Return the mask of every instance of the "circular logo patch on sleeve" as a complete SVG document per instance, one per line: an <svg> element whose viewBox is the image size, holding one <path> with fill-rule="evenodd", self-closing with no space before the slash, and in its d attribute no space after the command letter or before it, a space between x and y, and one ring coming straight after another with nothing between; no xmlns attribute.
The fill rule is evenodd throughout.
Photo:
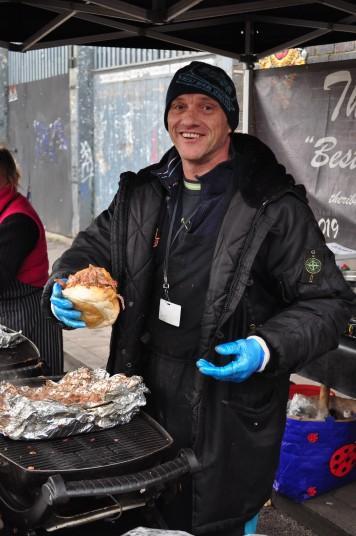
<svg viewBox="0 0 356 536"><path fill-rule="evenodd" d="M305 250L303 271L301 281L305 283L316 283L319 275L322 271L323 265L322 258L323 260L323 252L315 249Z"/></svg>
<svg viewBox="0 0 356 536"><path fill-rule="evenodd" d="M304 265L307 272L314 275L320 272L321 270L322 264L320 260L314 257L307 258Z"/></svg>

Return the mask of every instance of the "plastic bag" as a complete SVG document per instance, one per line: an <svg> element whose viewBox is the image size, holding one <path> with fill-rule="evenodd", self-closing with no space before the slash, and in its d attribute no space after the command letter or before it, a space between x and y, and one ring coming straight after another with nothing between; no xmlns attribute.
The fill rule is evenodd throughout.
<svg viewBox="0 0 356 536"><path fill-rule="evenodd" d="M274 484L275 491L287 496L298 503L336 488L350 483L356 480L356 421L335 421L331 416L324 421L305 421L288 418L283 438L279 465Z"/></svg>
<svg viewBox="0 0 356 536"><path fill-rule="evenodd" d="M338 397L332 392L330 398L325 397L326 392L325 386L292 385L290 389L290 401L288 405L288 415L281 447L280 463L276 475L274 485L275 491L287 496L297 502L301 502L336 488L350 483L356 480L356 419L352 417L356 414L356 400Z"/></svg>
<svg viewBox="0 0 356 536"><path fill-rule="evenodd" d="M288 403L287 408L287 417L297 417L301 418L314 419L318 417L318 409L319 411L318 398L316 397L305 396L304 395L296 393Z"/></svg>

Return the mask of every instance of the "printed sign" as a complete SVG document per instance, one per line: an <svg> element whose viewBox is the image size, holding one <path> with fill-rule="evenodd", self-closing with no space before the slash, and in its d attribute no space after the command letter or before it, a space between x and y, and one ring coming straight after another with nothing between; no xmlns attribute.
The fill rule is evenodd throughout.
<svg viewBox="0 0 356 536"><path fill-rule="evenodd" d="M356 234L355 230L356 214L356 145L356 61L345 61L307 65L294 68L259 70L255 74L256 135L271 147L278 159L294 177L297 183L303 183L307 190L311 207L327 242L336 243L343 247L356 249Z"/></svg>

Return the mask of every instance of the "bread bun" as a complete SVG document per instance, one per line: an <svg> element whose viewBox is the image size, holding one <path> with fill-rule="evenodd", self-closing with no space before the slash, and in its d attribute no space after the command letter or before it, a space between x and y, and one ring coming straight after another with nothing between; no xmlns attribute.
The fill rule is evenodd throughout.
<svg viewBox="0 0 356 536"><path fill-rule="evenodd" d="M103 268L99 268L91 265L86 269L82 270L70 276L69 277L65 287L62 291L63 296L71 301L77 310L81 311L81 318L86 324L88 328L99 328L111 325L115 322L120 311L120 300L123 306L123 299L116 293L117 282L112 279L109 273Z"/></svg>
<svg viewBox="0 0 356 536"><path fill-rule="evenodd" d="M111 325L115 322L120 311L120 306L118 298L113 289L104 287L87 287L80 285L76 285L62 291L63 296L71 300L76 309L81 311L81 318L86 324L88 328L99 328Z"/></svg>

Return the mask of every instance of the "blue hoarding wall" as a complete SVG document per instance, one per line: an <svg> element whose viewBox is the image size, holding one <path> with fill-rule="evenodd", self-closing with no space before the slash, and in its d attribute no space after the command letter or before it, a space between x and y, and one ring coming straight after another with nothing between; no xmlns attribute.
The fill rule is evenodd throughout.
<svg viewBox="0 0 356 536"><path fill-rule="evenodd" d="M95 155L94 214L96 215L108 206L117 190L120 174L128 170L136 172L140 169L158 161L172 144L163 123L166 91L175 71L191 62L194 57L190 57L174 61L158 62L156 64L131 66L109 71L97 71L94 75L94 139ZM198 59L223 67L231 74L233 62L229 59L210 55L204 56L200 55Z"/></svg>
<svg viewBox="0 0 356 536"><path fill-rule="evenodd" d="M169 65L163 65L158 68L146 67L130 68L108 73L97 73L94 78L94 133L95 155L95 196L94 209L96 214L108 206L117 189L120 173L129 170L136 171L158 160L170 146L170 140L163 124L163 117L165 94L170 78Z"/></svg>

